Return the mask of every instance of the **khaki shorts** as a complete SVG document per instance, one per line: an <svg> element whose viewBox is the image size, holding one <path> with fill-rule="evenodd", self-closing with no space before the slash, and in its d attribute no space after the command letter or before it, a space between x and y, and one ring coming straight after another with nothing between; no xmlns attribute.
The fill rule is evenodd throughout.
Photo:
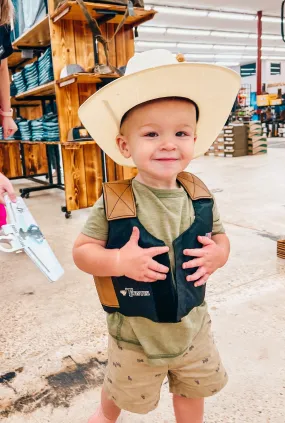
<svg viewBox="0 0 285 423"><path fill-rule="evenodd" d="M173 359L170 364L162 366L154 366L148 364L146 355L142 352L130 350L122 347L115 339L109 336L108 359L108 365L104 383L104 389L108 395L116 404L121 409L140 414L146 414L157 407L160 397L160 392L163 381L167 376L169 383L169 391L174 394L188 398L202 398L211 396L217 393L226 385L228 378L213 340L210 321L204 325L186 352L181 356Z"/></svg>

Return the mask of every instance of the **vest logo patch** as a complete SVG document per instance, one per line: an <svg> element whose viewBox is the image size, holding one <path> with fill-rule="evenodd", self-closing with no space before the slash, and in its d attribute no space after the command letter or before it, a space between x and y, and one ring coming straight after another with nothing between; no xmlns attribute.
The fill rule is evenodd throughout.
<svg viewBox="0 0 285 423"><path fill-rule="evenodd" d="M134 289L132 288L125 288L125 290L121 290L120 293L124 296L130 295L129 296L129 297L133 297L142 296L140 297L146 296L150 296L150 292L148 291L134 291Z"/></svg>

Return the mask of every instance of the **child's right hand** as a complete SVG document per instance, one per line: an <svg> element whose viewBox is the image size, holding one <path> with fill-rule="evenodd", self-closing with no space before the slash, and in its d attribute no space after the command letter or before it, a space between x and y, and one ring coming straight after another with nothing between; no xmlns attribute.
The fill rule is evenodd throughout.
<svg viewBox="0 0 285 423"><path fill-rule="evenodd" d="M169 252L169 247L165 246L161 247L143 248L139 247L138 243L140 235L139 229L135 226L129 241L118 252L118 264L119 274L123 275L140 282L154 282L158 280L166 280L166 275L169 271L169 268L153 260L155 256Z"/></svg>

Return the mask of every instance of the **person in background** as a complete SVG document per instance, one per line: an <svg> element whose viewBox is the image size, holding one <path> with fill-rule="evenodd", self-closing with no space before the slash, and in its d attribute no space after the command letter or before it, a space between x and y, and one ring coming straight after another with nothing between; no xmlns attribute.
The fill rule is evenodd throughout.
<svg viewBox="0 0 285 423"><path fill-rule="evenodd" d="M13 50L10 39L11 25L13 18L14 9L11 0L0 0L0 122L3 128L4 139L10 137L17 131L17 126L13 119L13 112L11 108L10 93L10 79L7 59L13 52ZM6 223L6 212L3 203L4 201L3 196L4 192L12 193L13 190L12 186L7 178L0 174L0 227Z"/></svg>

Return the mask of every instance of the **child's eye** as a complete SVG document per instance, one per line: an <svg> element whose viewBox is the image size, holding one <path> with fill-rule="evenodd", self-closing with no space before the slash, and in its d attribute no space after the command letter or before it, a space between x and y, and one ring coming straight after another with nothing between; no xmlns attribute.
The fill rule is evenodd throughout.
<svg viewBox="0 0 285 423"><path fill-rule="evenodd" d="M148 133L144 136L149 137L156 137L159 135L155 132L151 132L149 133Z"/></svg>
<svg viewBox="0 0 285 423"><path fill-rule="evenodd" d="M189 134L183 131L180 131L176 133L176 136L180 137L189 136Z"/></svg>

